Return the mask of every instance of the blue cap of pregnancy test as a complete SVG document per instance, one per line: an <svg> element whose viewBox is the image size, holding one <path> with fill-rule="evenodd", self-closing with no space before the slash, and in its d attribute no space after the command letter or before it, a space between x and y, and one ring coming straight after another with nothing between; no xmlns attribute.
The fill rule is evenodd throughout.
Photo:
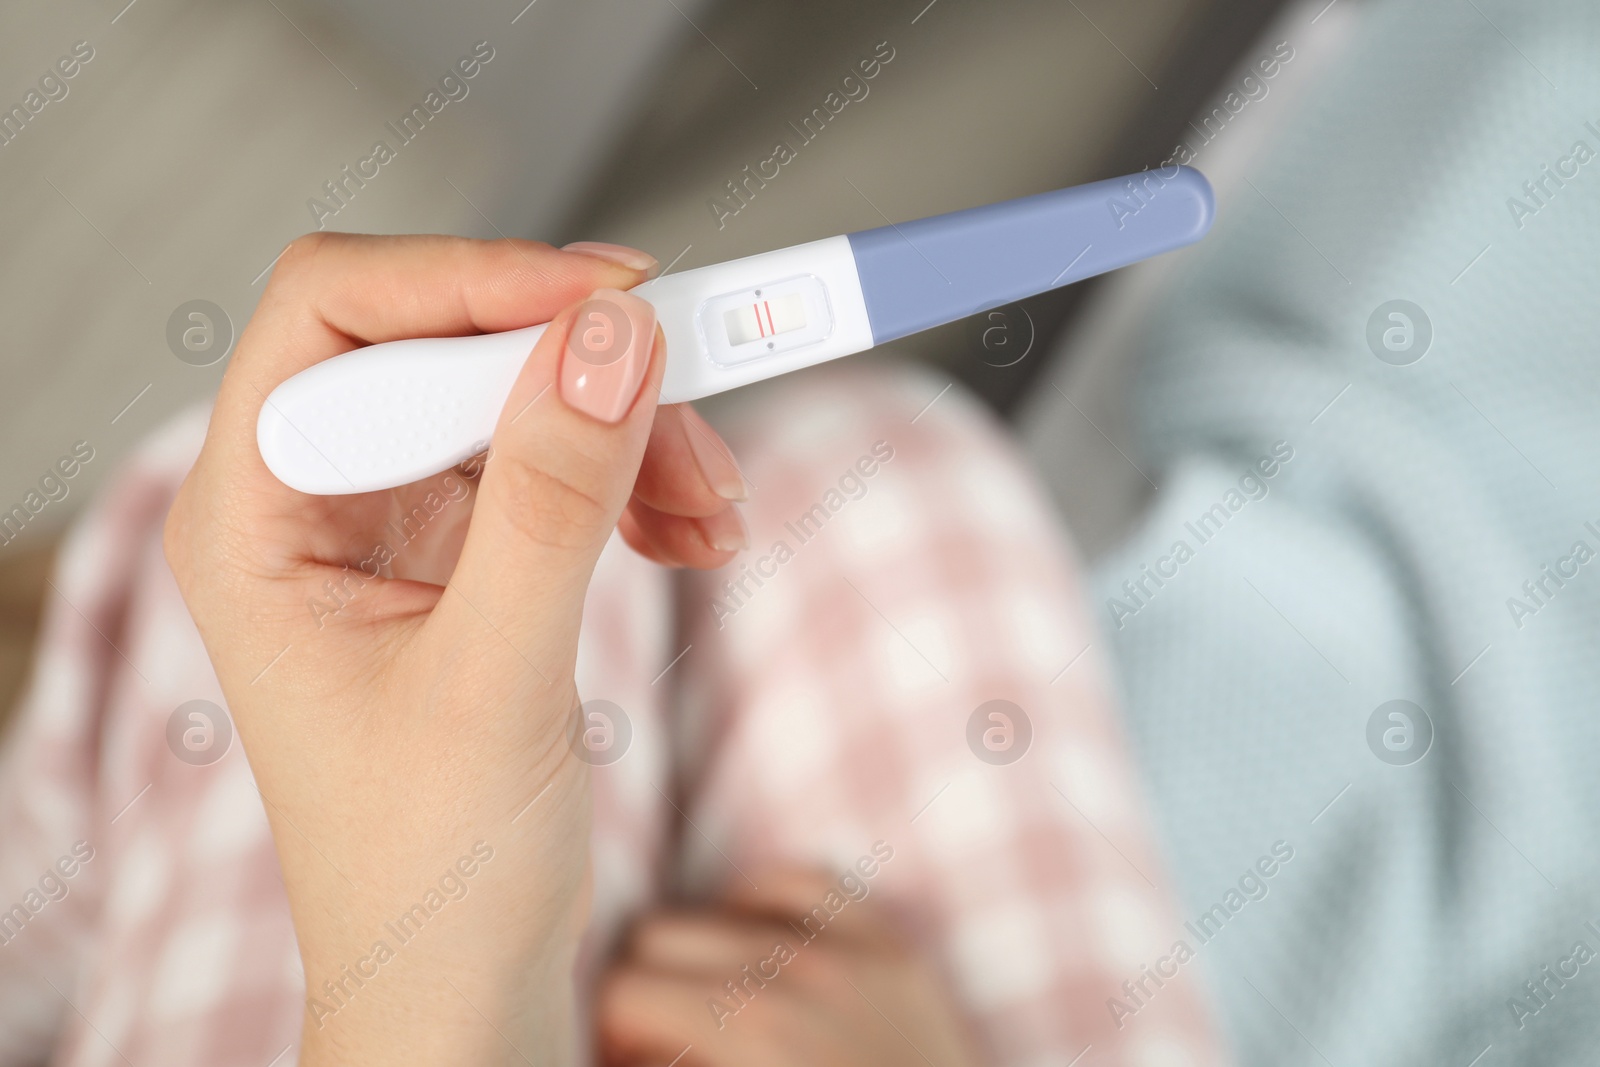
<svg viewBox="0 0 1600 1067"><path fill-rule="evenodd" d="M1214 216L1214 193L1205 176L1190 167L1168 167L848 235L876 345L1099 274L1194 243L1208 232Z"/></svg>

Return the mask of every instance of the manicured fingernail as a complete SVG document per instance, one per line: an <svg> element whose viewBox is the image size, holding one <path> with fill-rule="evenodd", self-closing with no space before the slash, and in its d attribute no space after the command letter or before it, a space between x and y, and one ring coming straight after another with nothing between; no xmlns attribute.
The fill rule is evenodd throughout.
<svg viewBox="0 0 1600 1067"><path fill-rule="evenodd" d="M607 243L582 241L568 244L562 247L562 251L591 256L617 263L634 270L645 272L648 278L654 278L659 271L661 265L655 257L643 251L620 245Z"/></svg>
<svg viewBox="0 0 1600 1067"><path fill-rule="evenodd" d="M748 487L738 467L722 442L713 436L713 432L696 423L686 415L684 430L692 452L704 478L715 493L724 499L732 501L745 501L748 497Z"/></svg>
<svg viewBox="0 0 1600 1067"><path fill-rule="evenodd" d="M695 520L702 536L709 548L718 552L741 551L749 547L750 537L748 529L738 508L731 505L713 516L699 518Z"/></svg>
<svg viewBox="0 0 1600 1067"><path fill-rule="evenodd" d="M614 289L598 290L577 309L561 364L560 391L564 402L601 422L618 423L631 407L646 373L656 332L655 308L643 299Z"/></svg>

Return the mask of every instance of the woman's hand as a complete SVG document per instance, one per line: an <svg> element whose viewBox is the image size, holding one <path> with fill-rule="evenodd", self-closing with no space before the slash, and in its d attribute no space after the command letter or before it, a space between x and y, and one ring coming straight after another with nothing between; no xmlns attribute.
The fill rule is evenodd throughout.
<svg viewBox="0 0 1600 1067"><path fill-rule="evenodd" d="M955 1003L937 974L893 929L892 916L866 893L861 879L845 884L819 872L792 870L758 874L760 889L737 887L726 909L654 914L639 922L625 955L605 974L596 1010L604 1062L617 1067L674 1063L678 1067L807 1067L824 1064L834 1067L976 1067L981 1061Z"/></svg>
<svg viewBox="0 0 1600 1067"><path fill-rule="evenodd" d="M567 733L577 701L573 673L583 598L597 557L618 521L633 546L667 564L719 566L744 542L743 523L731 503L744 484L720 440L689 408L656 408L665 350L651 307L623 291L648 276L648 256L599 245L565 253L535 243L425 237L371 238L324 234L296 241L283 256L225 376L203 450L166 523L166 553L219 677L272 825L305 970L308 998L301 1063L567 1063L571 1037L571 967L587 904L589 809L586 764L570 753ZM255 446L256 417L273 387L305 367L357 346L399 338L507 330L552 321L522 369L483 463L402 489L350 497L310 497L283 486L266 469Z"/></svg>

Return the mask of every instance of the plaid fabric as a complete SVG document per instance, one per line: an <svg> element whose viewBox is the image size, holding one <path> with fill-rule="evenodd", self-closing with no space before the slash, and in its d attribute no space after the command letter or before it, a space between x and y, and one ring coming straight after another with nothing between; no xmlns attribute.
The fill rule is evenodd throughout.
<svg viewBox="0 0 1600 1067"><path fill-rule="evenodd" d="M1105 670L1081 605L1079 579L1039 491L988 416L940 379L857 367L832 368L748 395L723 423L756 491L747 509L755 547L719 573L668 573L613 542L600 562L585 611L579 691L623 708L632 734L622 758L595 768L595 910L585 968L591 977L630 916L666 897L705 897L768 861L846 867L883 840L894 851L872 882L949 976L993 1064L1212 1064L1220 1059L1193 970L1154 986L1142 971L1181 937L1110 706ZM224 699L158 547L162 517L201 440L207 413L194 411L149 442L70 535L54 583L34 679L8 744L0 793L0 987L0 1064L283 1067L294 1061L306 990L262 803L238 742L208 766L181 761L169 744L169 718L186 701ZM1116 1025L1107 1000L1144 978L1139 1012ZM973 713L996 699L1023 709L1000 720ZM294 671L293 646L265 670Z"/></svg>

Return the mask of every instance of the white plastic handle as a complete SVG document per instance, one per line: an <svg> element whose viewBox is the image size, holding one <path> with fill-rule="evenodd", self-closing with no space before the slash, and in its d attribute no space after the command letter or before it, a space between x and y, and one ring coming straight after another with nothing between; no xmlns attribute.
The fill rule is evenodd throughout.
<svg viewBox="0 0 1600 1067"><path fill-rule="evenodd" d="M268 398L257 425L258 448L275 476L295 489L312 494L331 495L365 492L411 483L461 462L485 449L519 371L546 324L508 332L453 338L406 339L378 344L317 364L281 384Z"/></svg>

